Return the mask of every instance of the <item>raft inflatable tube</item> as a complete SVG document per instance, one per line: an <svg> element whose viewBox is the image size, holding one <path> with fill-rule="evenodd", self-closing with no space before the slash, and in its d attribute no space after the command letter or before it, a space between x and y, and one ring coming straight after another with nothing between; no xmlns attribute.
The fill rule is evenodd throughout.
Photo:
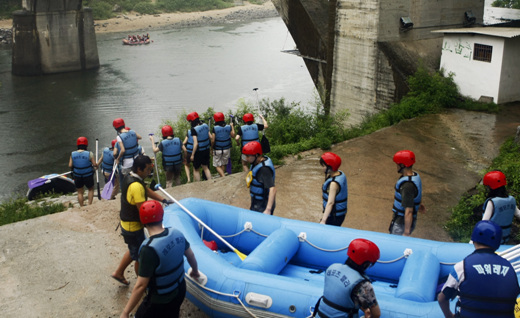
<svg viewBox="0 0 520 318"><path fill-rule="evenodd" d="M40 177L44 179L48 179L48 181L39 186L34 188L30 188L27 193L27 200L34 200L40 195L47 193L67 194L75 192L76 188L73 180L64 176L61 176L57 174L51 174Z"/></svg>
<svg viewBox="0 0 520 318"><path fill-rule="evenodd" d="M442 242L332 226L272 216L218 203L192 198L179 201L184 207L235 248L239 253L230 250L222 241L201 225L177 204L165 207L164 226L178 228L185 236L195 254L203 278L200 283L186 275L188 299L211 317L310 317L316 303L323 293L324 272L331 263L345 263L348 244L354 239L363 237L377 244L381 252L379 262L365 272L371 278L383 317L444 317L437 302L436 296L454 265L475 250L472 244ZM216 241L217 250L209 249L205 242ZM248 255L242 262L239 252ZM455 300L449 304L453 312L455 305ZM191 269L185 261L185 273ZM504 250L511 246L501 246L500 250Z"/></svg>

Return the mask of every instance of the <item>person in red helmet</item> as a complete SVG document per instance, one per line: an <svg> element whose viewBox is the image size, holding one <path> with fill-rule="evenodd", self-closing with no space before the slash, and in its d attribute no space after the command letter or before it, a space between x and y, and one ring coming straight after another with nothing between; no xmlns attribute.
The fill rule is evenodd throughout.
<svg viewBox="0 0 520 318"><path fill-rule="evenodd" d="M347 184L347 179L345 173L339 170L341 163L341 158L333 152L325 152L319 160L325 174L325 181L322 186L323 210L323 214L320 223L338 226L341 226L346 216L347 212L348 191Z"/></svg>
<svg viewBox="0 0 520 318"><path fill-rule="evenodd" d="M520 211L517 206L515 198L508 194L506 187L507 183L506 176L500 171L491 171L486 174L483 179L483 183L487 190L487 198L483 205L483 215L482 220L490 220L498 224L502 229L502 244L506 244L509 240L511 231L512 222L514 217L520 220Z"/></svg>
<svg viewBox="0 0 520 318"><path fill-rule="evenodd" d="M140 150L138 142L142 137L134 131L127 128L123 119L121 118L116 118L113 122L113 126L117 133L117 145L114 149L113 153L115 160L116 164L121 165L120 170L121 174L120 178L122 179L131 171L134 159L140 154Z"/></svg>
<svg viewBox="0 0 520 318"><path fill-rule="evenodd" d="M244 125L240 126L238 129L235 139L237 143L240 147L244 147L248 143L252 141L260 141L259 136L259 131L265 131L268 127L267 121L265 119L262 115L258 115L262 120L263 124L258 124L254 123L254 117L251 113L247 113L243 115ZM249 163L242 156L242 161L243 171L245 172L249 171Z"/></svg>
<svg viewBox="0 0 520 318"><path fill-rule="evenodd" d="M221 177L225 177L225 169L227 164L230 157L231 150L232 146L232 138L235 138L235 133L232 119L229 125L226 125L225 121L225 117L223 113L218 112L213 115L215 124L211 132L211 142L213 150L213 165Z"/></svg>
<svg viewBox="0 0 520 318"><path fill-rule="evenodd" d="M191 268L190 276L196 280L200 277L197 261L188 241L180 231L170 227L163 228L163 218L164 212L160 202L151 200L145 202L140 206L139 213L141 222L146 228L150 236L140 245L139 260L140 265L137 280L129 300L120 316L122 318L128 318L132 310L139 302L147 290L148 291L144 299L138 308L135 317L168 317L177 318L186 293L186 282L184 276L184 255Z"/></svg>
<svg viewBox="0 0 520 318"><path fill-rule="evenodd" d="M209 169L210 153L210 147L211 145L210 140L211 136L208 125L201 122L197 112L192 112L187 115L187 119L190 123L191 127L183 143L190 157L188 161L193 162L193 173L194 181L200 181L201 178L199 170L201 166L207 180L211 180L211 173Z"/></svg>
<svg viewBox="0 0 520 318"><path fill-rule="evenodd" d="M366 239L354 239L349 245L347 253L348 257L344 264L336 263L329 266L325 273L324 290L323 295L315 306L313 316L322 318L333 317L358 317L358 313L360 309L364 312L365 317L380 318L381 312L370 279L365 275L365 271L376 263L380 256L380 251L376 244Z"/></svg>
<svg viewBox="0 0 520 318"><path fill-rule="evenodd" d="M111 147L106 147L102 150L101 155L97 162L98 168L100 165L104 176L105 184L109 182L111 174L114 172L116 174L113 178L114 185L112 193L110 199L113 200L119 191L119 177L117 176L117 169L113 169L114 165L114 161L115 161L113 153L114 152L114 148L117 142L116 139L111 141Z"/></svg>
<svg viewBox="0 0 520 318"><path fill-rule="evenodd" d="M422 183L419 174L412 169L415 162L415 154L411 151L405 149L394 154L393 160L397 167L397 171L400 176L394 188L395 191L393 209L393 217L389 229L389 233L396 235L410 236L415 228L417 219L417 212L425 212L425 206L421 203L422 197Z"/></svg>
<svg viewBox="0 0 520 318"><path fill-rule="evenodd" d="M79 206L84 206L84 187L87 187L88 191L88 205L92 205L94 194L94 171L97 167L93 152L87 151L88 143L88 139L85 137L79 137L77 140L77 150L72 152L69 161L69 166L73 171L74 181L77 191Z"/></svg>
<svg viewBox="0 0 520 318"><path fill-rule="evenodd" d="M242 153L245 157L246 161L251 165L251 169L246 179L248 186L250 190L251 202L250 210L267 214L273 214L276 206L275 168L270 158L263 155L260 143L256 141L253 141L246 144L242 149Z"/></svg>
<svg viewBox="0 0 520 318"><path fill-rule="evenodd" d="M162 126L161 132L164 139L156 147L153 135L150 136L154 153L161 151L162 153L162 161L163 169L166 174L166 188L171 187L174 179L176 185L180 185L181 181L180 176L183 162L182 153L182 143L179 138L174 136L173 128L169 125Z"/></svg>

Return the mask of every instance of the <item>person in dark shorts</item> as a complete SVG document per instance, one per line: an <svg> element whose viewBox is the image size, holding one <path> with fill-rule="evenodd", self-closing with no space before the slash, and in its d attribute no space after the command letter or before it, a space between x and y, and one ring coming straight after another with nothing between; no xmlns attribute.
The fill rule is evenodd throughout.
<svg viewBox="0 0 520 318"><path fill-rule="evenodd" d="M156 147L154 140L153 135L150 136L154 153L161 151L162 153L162 165L166 175L166 188L171 187L174 179L176 185L181 185L180 175L183 161L182 154L182 144L179 138L174 136L173 128L167 124L161 128L163 139Z"/></svg>
<svg viewBox="0 0 520 318"><path fill-rule="evenodd" d="M191 147L192 147L190 161L193 162L193 169L194 181L200 181L201 178L199 170L201 166L207 180L211 180L211 174L209 169L210 157L210 139L211 137L208 125L201 122L197 112L193 112L187 115L187 120L190 122L191 126L190 134L192 142ZM190 141L188 140L187 144L190 145Z"/></svg>
<svg viewBox="0 0 520 318"><path fill-rule="evenodd" d="M245 145L242 149L242 153L245 157L246 161L251 164L251 168L246 179L250 191L251 201L250 210L272 215L274 212L276 205L275 169L272 160L268 157L263 155L261 144L256 140Z"/></svg>
<svg viewBox="0 0 520 318"><path fill-rule="evenodd" d="M80 206L84 206L84 187L88 188L88 205L92 205L94 194L94 171L97 167L93 152L87 151L88 143L88 139L85 137L79 137L77 140L77 150L72 152L69 161L69 168L71 168L73 172L74 180L78 195L78 201Z"/></svg>

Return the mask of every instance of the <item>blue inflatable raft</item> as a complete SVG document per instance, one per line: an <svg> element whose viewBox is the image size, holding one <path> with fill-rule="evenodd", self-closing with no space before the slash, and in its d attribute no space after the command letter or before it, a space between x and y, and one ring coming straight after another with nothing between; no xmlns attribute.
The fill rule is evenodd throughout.
<svg viewBox="0 0 520 318"><path fill-rule="evenodd" d="M383 317L444 317L435 298L439 289L455 263L460 261L474 250L473 245L465 243L448 243L338 227L282 218L263 214L235 207L193 198L180 201L182 205L240 252L248 256L243 260L222 242L176 204L165 208L164 223L166 227L174 227L182 231L189 242L197 258L199 270L208 278L199 283L187 277L188 298L198 307L211 317L308 317L312 314L315 304L323 292L324 271L331 263L343 263L346 259L346 249L352 239L366 238L377 244L381 252L380 261L366 272L372 280ZM213 251L204 244L203 240L216 242L219 250ZM189 271L189 264L185 261L185 271ZM511 246L502 246L501 251ZM456 306L454 300L450 307Z"/></svg>

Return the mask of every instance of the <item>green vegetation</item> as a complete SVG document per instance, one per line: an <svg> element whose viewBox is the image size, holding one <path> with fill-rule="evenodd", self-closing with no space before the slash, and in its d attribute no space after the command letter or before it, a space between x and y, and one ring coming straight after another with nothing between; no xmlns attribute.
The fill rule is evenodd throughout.
<svg viewBox="0 0 520 318"><path fill-rule="evenodd" d="M29 204L27 198L19 198L17 199L11 199L7 201L0 204L0 226L3 225L37 217L55 213L63 211L67 208L62 204L50 204L43 202L39 205L36 200L32 202L34 203Z"/></svg>
<svg viewBox="0 0 520 318"><path fill-rule="evenodd" d="M92 8L93 12L93 16L95 20L104 20L115 16L119 12L114 12L114 9L117 5L122 13L133 11L143 14L153 14L167 12L185 12L204 11L231 7L235 4L233 0L157 0L155 4L148 0L83 0L83 6Z"/></svg>
<svg viewBox="0 0 520 318"><path fill-rule="evenodd" d="M453 208L452 214L450 220L446 223L446 228L451 237L456 241L469 242L473 227L482 217L483 211L482 206L486 199L486 190L484 185L480 184L462 198L458 205ZM499 155L493 161L492 165L482 175L490 171L499 170L505 174L507 179L507 187L509 194L515 197L518 203L520 201L520 171L518 168L520 165L520 155L519 157L520 146L514 142L514 138L510 138L502 145ZM509 244L520 244L520 230L518 221L513 222L511 237Z"/></svg>
<svg viewBox="0 0 520 318"><path fill-rule="evenodd" d="M494 0L492 4L493 7L499 7L515 9L520 9L520 0Z"/></svg>
<svg viewBox="0 0 520 318"><path fill-rule="evenodd" d="M0 1L0 19L11 19L12 17L12 12L17 10L21 10L22 9L21 5L22 1L20 0L4 0Z"/></svg>

